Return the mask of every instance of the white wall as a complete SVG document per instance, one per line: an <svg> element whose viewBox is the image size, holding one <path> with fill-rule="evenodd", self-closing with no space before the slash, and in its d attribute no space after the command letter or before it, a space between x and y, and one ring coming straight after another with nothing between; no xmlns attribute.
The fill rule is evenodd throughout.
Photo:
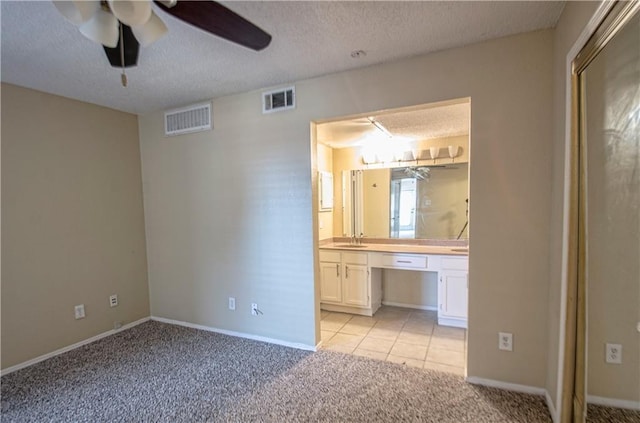
<svg viewBox="0 0 640 423"><path fill-rule="evenodd" d="M470 190L471 234L468 375L540 387L546 383L548 328L549 228L552 134L552 31L539 31L386 64L296 82L297 108L293 111L261 115L259 91L214 100L214 131L166 139L162 134L162 112L139 117L152 315L313 345L316 341L316 320L314 254L317 229L314 225L311 180L312 171L309 121L465 97L471 97L471 147ZM497 350L497 331L514 332L515 349L510 353ZM249 315L249 302L258 302L265 314L256 318ZM228 295L236 295L238 308L234 313L225 309Z"/></svg>

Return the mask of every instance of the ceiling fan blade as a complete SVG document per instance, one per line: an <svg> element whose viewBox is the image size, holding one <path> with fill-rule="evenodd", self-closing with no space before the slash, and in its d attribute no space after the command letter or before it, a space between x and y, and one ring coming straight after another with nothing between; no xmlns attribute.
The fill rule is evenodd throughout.
<svg viewBox="0 0 640 423"><path fill-rule="evenodd" d="M136 66L139 52L139 44L132 31L131 27L122 24L122 37L119 38L118 43L115 48L111 48L104 46L103 47L111 66L118 68ZM124 65L122 64L120 46L124 41Z"/></svg>
<svg viewBox="0 0 640 423"><path fill-rule="evenodd" d="M252 49L258 51L263 49L268 46L271 41L271 36L267 33L255 25L221 4L214 1L178 1L176 5L172 7L168 7L156 0L155 3L166 12L186 22L203 30L226 39L230 41Z"/></svg>

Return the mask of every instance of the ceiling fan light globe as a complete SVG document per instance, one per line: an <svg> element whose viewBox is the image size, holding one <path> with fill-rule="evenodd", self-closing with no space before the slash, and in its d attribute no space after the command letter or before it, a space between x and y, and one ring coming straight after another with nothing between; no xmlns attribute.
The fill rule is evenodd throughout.
<svg viewBox="0 0 640 423"><path fill-rule="evenodd" d="M151 16L144 25L136 26L132 27L132 32L139 43L144 47L148 46L163 36L168 30L164 23L156 14L152 12Z"/></svg>
<svg viewBox="0 0 640 423"><path fill-rule="evenodd" d="M82 24L90 20L95 15L101 3L97 0L85 1L80 0L66 1L54 0L53 3L56 8L66 19L75 24L78 25Z"/></svg>
<svg viewBox="0 0 640 423"><path fill-rule="evenodd" d="M100 9L96 13L92 19L81 25L79 29L82 34L89 39L105 46L113 48L117 46L119 37L119 24L117 19L110 13Z"/></svg>
<svg viewBox="0 0 640 423"><path fill-rule="evenodd" d="M130 0L108 0L108 4L112 12L119 21L131 27L145 24L150 18L152 13L151 2L147 0L140 1Z"/></svg>

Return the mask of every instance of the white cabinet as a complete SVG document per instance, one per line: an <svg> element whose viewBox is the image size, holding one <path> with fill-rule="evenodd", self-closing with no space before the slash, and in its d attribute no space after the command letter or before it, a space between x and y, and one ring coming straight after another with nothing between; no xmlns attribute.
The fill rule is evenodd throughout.
<svg viewBox="0 0 640 423"><path fill-rule="evenodd" d="M441 269L439 273L438 302L438 324L443 325L467 328L468 306L468 259L465 257L442 257L441 262Z"/></svg>
<svg viewBox="0 0 640 423"><path fill-rule="evenodd" d="M326 310L348 312L367 315L372 315L380 305L380 301L371 301L372 287L370 271L368 265L368 254L361 252L326 250L320 250L320 291L321 308ZM380 281L372 288L377 292ZM381 297L379 293L375 298Z"/></svg>

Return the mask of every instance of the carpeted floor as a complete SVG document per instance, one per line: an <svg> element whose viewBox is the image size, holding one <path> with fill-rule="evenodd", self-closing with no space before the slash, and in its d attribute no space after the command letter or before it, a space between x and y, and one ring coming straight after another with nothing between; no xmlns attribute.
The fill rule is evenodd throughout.
<svg viewBox="0 0 640 423"><path fill-rule="evenodd" d="M525 395L467 384L458 376L328 351L314 353L155 322L148 322L1 378L1 421L6 422L118 422L167 422L240 421L283 422L296 421L363 422L415 421L426 422L551 422L543 397Z"/></svg>

